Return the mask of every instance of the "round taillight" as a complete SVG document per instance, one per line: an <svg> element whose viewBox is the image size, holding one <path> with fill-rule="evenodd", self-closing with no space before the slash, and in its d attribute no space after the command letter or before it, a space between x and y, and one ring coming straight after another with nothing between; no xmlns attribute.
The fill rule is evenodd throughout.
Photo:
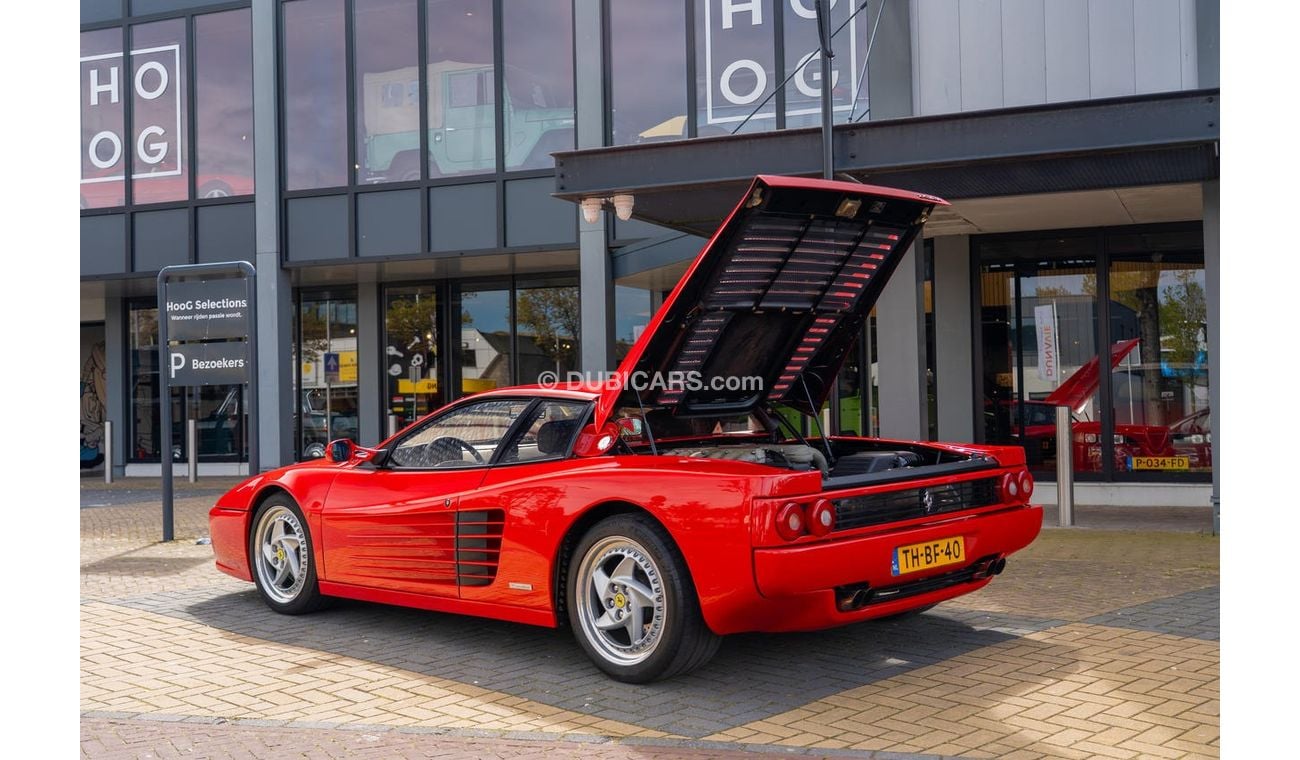
<svg viewBox="0 0 1300 760"><path fill-rule="evenodd" d="M821 499L813 504L807 515L808 523L808 530L812 535L820 537L828 534L833 529L835 521L835 510L833 505L828 499Z"/></svg>
<svg viewBox="0 0 1300 760"><path fill-rule="evenodd" d="M782 506L777 514L776 523L776 529L781 538L788 541L793 541L803 535L806 523L804 511L800 503L790 502Z"/></svg>
<svg viewBox="0 0 1300 760"><path fill-rule="evenodd" d="M1023 499L1028 500L1032 495L1034 488L1034 482L1032 476L1027 469L1020 474L1020 489Z"/></svg>
<svg viewBox="0 0 1300 760"><path fill-rule="evenodd" d="M1020 491L1018 478L1011 473L1007 473L1002 480L1002 495L1004 501L1015 501Z"/></svg>

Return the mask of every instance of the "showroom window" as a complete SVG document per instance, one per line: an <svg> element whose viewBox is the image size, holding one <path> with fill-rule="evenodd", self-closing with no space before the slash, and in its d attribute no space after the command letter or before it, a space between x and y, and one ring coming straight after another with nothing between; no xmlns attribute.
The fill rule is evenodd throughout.
<svg viewBox="0 0 1300 760"><path fill-rule="evenodd" d="M194 37L197 173L196 193L199 198L215 198L251 194L254 190L251 22L251 12L248 8L195 16Z"/></svg>
<svg viewBox="0 0 1300 760"><path fill-rule="evenodd" d="M369 0L354 4L353 28L355 69L354 73L355 169L355 180L359 185L420 179L420 140L417 0Z"/></svg>
<svg viewBox="0 0 1300 760"><path fill-rule="evenodd" d="M283 4L283 114L285 179L287 191L347 185L347 106L343 0L294 0Z"/></svg>
<svg viewBox="0 0 1300 760"><path fill-rule="evenodd" d="M1040 477L1054 477L1057 457L1055 410L1059 405L1071 408L1071 453L1074 471L1080 480L1199 480L1209 472L1208 359L1205 344L1204 260L1199 224L978 237L973 240L980 268L977 298L980 315L977 413L983 417L976 433L986 442L1022 446L1030 466Z"/></svg>
<svg viewBox="0 0 1300 760"><path fill-rule="evenodd" d="M640 0L612 0L609 4L611 101L610 112L612 144L618 145L686 138L687 91L687 63L685 2L644 2Z"/></svg>
<svg viewBox="0 0 1300 760"><path fill-rule="evenodd" d="M551 168L553 164L552 152L574 149L574 93L572 0L502 0L502 43L504 66L502 116L505 135L505 166L506 170Z"/></svg>
<svg viewBox="0 0 1300 760"><path fill-rule="evenodd" d="M427 12L427 103L429 139L428 177L488 173L497 170L495 87L495 43L491 7L475 0L429 0Z"/></svg>
<svg viewBox="0 0 1300 760"><path fill-rule="evenodd" d="M173 18L81 32L80 73L80 209L87 211L123 207L129 200L132 205L155 204L229 198L253 193L251 10L244 8L205 13L198 9Z"/></svg>

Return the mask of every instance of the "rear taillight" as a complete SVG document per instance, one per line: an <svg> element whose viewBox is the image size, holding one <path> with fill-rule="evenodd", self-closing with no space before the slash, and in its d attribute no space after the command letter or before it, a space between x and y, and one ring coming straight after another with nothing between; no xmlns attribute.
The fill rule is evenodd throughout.
<svg viewBox="0 0 1300 760"><path fill-rule="evenodd" d="M804 534L807 522L805 518L804 510L800 504L793 502L789 502L782 506L777 513L776 524L776 529L781 538L787 541L794 541Z"/></svg>
<svg viewBox="0 0 1300 760"><path fill-rule="evenodd" d="M1029 470L1021 471L1020 478L1020 485L1021 497L1027 502L1032 495L1034 488L1034 482Z"/></svg>
<svg viewBox="0 0 1300 760"><path fill-rule="evenodd" d="M828 534L833 529L835 521L835 510L832 502L826 499L820 499L812 505L807 514L808 530L812 535L820 537Z"/></svg>
<svg viewBox="0 0 1300 760"><path fill-rule="evenodd" d="M1013 502L1018 500L1020 492L1019 478L1012 473L1008 473L1003 476L1001 488L1003 501Z"/></svg>

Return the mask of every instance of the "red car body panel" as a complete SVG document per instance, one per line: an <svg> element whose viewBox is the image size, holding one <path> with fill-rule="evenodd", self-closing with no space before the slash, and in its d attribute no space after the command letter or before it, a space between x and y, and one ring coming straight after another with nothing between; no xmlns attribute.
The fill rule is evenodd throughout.
<svg viewBox="0 0 1300 760"><path fill-rule="evenodd" d="M248 581L250 520L264 498L283 490L299 505L309 529L318 583L323 594L544 625L556 625L567 553L590 526L612 514L635 512L660 524L685 562L706 625L715 633L820 629L916 608L975 590L989 581L991 564L1029 544L1041 526L1042 512L1009 483L1029 484L1023 451L1016 447L959 445L840 437L803 443L874 453L896 448L929 457L923 466L862 477L723 458L677 455L647 442L623 450L588 447L613 427L613 442L622 434L607 420L630 399L627 385L616 382L503 388L458 400L348 461L316 460L252 477L219 499L210 516L218 569ZM759 176L629 353L619 374L670 368L702 350L700 320L725 311L752 341L771 325L783 334L770 353L740 351L725 340L731 323L717 327L707 349L720 363L700 365L719 374L752 360L755 372L780 382L751 396L715 397L660 394L659 407L699 414L699 409L750 413L764 402L819 408L854 336L887 278L933 207L945 203L933 196L842 182ZM471 466L388 467L384 455L431 420L466 405L521 398L562 399L590 404L580 419L590 420L558 458ZM861 503L901 493L906 513L782 539L775 524L777 510L831 503ZM890 556L900 545L959 537L965 540L968 560L894 575ZM868 585L886 594L877 604L851 608L836 602L846 587ZM758 294L747 303L734 300L737 284L752 271ZM744 435L718 436L715 442L746 446L768 439ZM752 265L740 260L755 251L770 264ZM771 306L800 299L805 307ZM951 495L979 491L979 499ZM667 433L658 445L671 448Z"/></svg>

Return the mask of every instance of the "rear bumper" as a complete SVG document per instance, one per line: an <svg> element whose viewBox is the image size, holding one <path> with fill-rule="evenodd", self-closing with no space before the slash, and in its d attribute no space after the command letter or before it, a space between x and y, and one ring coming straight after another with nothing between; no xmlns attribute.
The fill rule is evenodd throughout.
<svg viewBox="0 0 1300 760"><path fill-rule="evenodd" d="M1002 559L1032 543L1042 527L1042 507L1027 505L967 516L958 516L928 525L873 533L795 547L755 549L753 558L758 597L730 613L711 617L710 624L716 632L817 630L895 614L930 605L974 591L989 583L992 575L986 564L991 558ZM897 577L891 572L895 547L958 536L965 540L966 561ZM866 604L846 609L841 603L846 594L858 589L869 590Z"/></svg>

